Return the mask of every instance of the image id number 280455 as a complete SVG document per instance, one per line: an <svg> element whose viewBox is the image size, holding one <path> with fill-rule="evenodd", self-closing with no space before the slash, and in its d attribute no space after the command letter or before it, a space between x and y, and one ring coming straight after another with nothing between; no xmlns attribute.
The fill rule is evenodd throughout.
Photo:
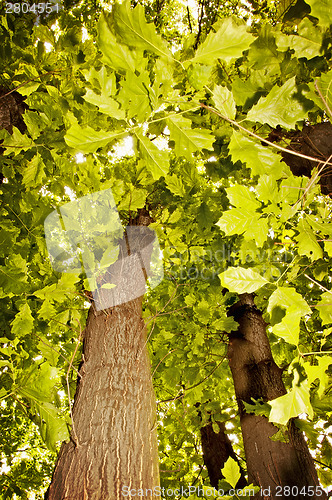
<svg viewBox="0 0 332 500"><path fill-rule="evenodd" d="M40 14L45 13L49 14L52 12L59 12L61 7L59 4L55 3L55 4L50 2L44 3L34 3L30 5L27 3L14 3L6 2L5 6L6 8L6 14L26 14L31 12L35 14Z"/></svg>

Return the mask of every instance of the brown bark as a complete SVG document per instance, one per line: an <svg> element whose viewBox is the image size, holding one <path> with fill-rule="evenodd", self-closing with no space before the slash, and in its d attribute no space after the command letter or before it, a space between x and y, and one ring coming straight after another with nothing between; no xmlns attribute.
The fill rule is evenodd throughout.
<svg viewBox="0 0 332 500"><path fill-rule="evenodd" d="M230 456L238 463L238 459L233 449L232 444L226 432L224 422L217 422L219 427L219 432L215 433L211 423L205 426L200 429L201 436L201 440L204 462L207 468L211 485L218 490L218 482L224 478L221 472L221 470ZM237 484L237 488L243 488L246 484L246 482L243 471L241 468L241 476Z"/></svg>
<svg viewBox="0 0 332 500"><path fill-rule="evenodd" d="M158 459L156 430L155 399L151 377L150 364L146 346L146 331L142 315L142 296L105 310L97 311L93 303L90 309L84 335L83 361L80 371L81 377L77 388L73 410L74 427L71 436L71 441L62 445L50 487L46 495L47 500L115 500L124 498L123 492L128 492L125 487L136 490L143 489L145 497L153 496L148 490L159 485ZM117 288L121 294L122 286L127 294L129 281L135 282L134 273L139 269L125 259L120 266L116 263L113 268L117 281ZM127 248L124 238L121 243L123 252ZM108 271L112 276L112 267Z"/></svg>
<svg viewBox="0 0 332 500"><path fill-rule="evenodd" d="M321 160L322 164L297 156L283 152L282 155L283 159L290 168L294 176L304 176L311 177L314 168L321 168L321 166L332 154L332 124L327 122L311 125L305 125L301 131L299 130L286 132L280 128L273 130L269 136L269 139L277 143L284 138L291 139L290 145L290 149L308 156ZM318 181L321 186L321 193L332 196L332 170L330 166L326 166L321 173Z"/></svg>
<svg viewBox="0 0 332 500"><path fill-rule="evenodd" d="M321 490L317 490L317 494L308 495L308 488L319 486L316 470L303 435L291 420L288 430L288 443L273 441L269 438L279 430L265 417L246 413L242 401L252 403L251 398L257 399L261 398L265 401L272 400L286 393L282 378L282 372L273 359L268 339L266 333L266 325L261 313L255 306L253 296L249 294L243 294L235 305L231 308L230 312L239 324L238 331L230 333L230 340L228 352L229 362L233 377L235 390L240 412L240 418L247 464L249 482L259 486L269 494L263 496L259 492L255 498L277 499L290 498L287 494L286 486L297 487L299 492L303 489L307 494L292 494L291 497L296 499L305 498L309 496L314 499L327 499L326 495ZM293 493L298 490L293 488Z"/></svg>

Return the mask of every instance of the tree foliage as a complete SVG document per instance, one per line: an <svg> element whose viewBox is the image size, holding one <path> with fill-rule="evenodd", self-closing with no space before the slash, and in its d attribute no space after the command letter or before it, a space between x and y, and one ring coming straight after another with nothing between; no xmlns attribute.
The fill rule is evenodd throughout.
<svg viewBox="0 0 332 500"><path fill-rule="evenodd" d="M124 226L141 207L150 210L163 252L165 280L146 295L144 315L150 329L149 344L157 400L162 487L197 483L209 486L199 443L199 428L210 422L226 422L234 435L237 454L244 457L234 392L227 360L227 336L238 325L226 312L241 293L256 293L255 302L265 315L274 360L285 369L284 380L289 393L268 403L264 412L282 430L290 418L302 415L297 424L305 431L323 487L331 484L331 403L332 327L330 270L332 253L331 198L321 193L320 178L330 175L332 159L319 157L309 177L294 174L280 152L291 144L290 132L303 129L304 124L328 123L331 118L331 8L327 1L280 2L269 24L262 16L250 26L242 19L219 16L218 3L203 3L206 12L213 7L217 13L213 26L192 23L192 32L182 39L179 27L174 44L161 17L164 9L146 6L150 20L156 15L156 27L147 19L142 5L131 6L128 0L103 10L96 25L84 13L85 31L75 7L37 25L34 14L2 16L0 25L1 83L5 95L14 91L24 98L23 128L2 126L0 263L1 335L1 417L10 430L1 434L1 454L10 469L0 475L4 499L43 487L51 455L45 455L36 430L52 454L67 436L70 425L66 375L73 395L80 358L79 350L71 363L88 311L85 275L59 274L52 269L46 249L43 223L48 214L66 202L111 187ZM233 488L240 473L232 458L224 468L224 478ZM38 478L37 459L42 456L45 464ZM271 134L279 130L282 141L272 143ZM253 402L252 412L261 412L260 402ZM14 455L24 445L26 455ZM32 469L35 482L26 483ZM16 438L8 445L8 433ZM176 3L164 6L171 11Z"/></svg>

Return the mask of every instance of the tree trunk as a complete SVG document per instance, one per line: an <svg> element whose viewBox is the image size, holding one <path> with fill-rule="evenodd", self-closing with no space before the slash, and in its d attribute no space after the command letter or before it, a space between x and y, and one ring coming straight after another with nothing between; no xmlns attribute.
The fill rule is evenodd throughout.
<svg viewBox="0 0 332 500"><path fill-rule="evenodd" d="M262 498L279 500L285 498L301 498L326 499L327 497L319 487L319 483L313 460L310 454L303 435L295 425L294 421L290 422L288 429L288 443L273 441L269 438L279 430L265 417L246 413L242 401L252 403L251 398L257 399L261 398L265 401L272 400L286 393L282 378L282 371L274 362L266 332L266 325L261 313L255 306L252 294L242 294L238 302L231 308L230 312L239 324L238 330L230 335L230 340L228 352L229 362L233 377L235 390L238 403L249 479L249 483L260 486L262 492L258 493L255 498Z"/></svg>
<svg viewBox="0 0 332 500"><path fill-rule="evenodd" d="M218 482L224 478L221 472L221 470L230 456L238 463L238 459L233 449L232 444L225 430L225 426L224 422L217 422L219 427L219 433L215 433L211 423L205 426L200 429L201 436L201 440L204 462L207 468L211 485L218 490ZM246 484L246 480L242 469L240 466L241 472L241 476L237 484L237 488L243 488Z"/></svg>
<svg viewBox="0 0 332 500"><path fill-rule="evenodd" d="M142 315L142 296L104 310L98 310L93 303L90 309L85 330L83 349L83 361L80 371L81 377L77 388L73 410L74 425L71 435L71 441L62 445L50 487L46 495L47 500L118 500L130 495L128 490L133 490L132 494L139 495L138 490L143 490L145 498L155 496L152 492L159 484L158 457L156 431L155 398L152 383L150 365L146 344L146 330ZM119 293L124 290L124 297L128 299L128 282L136 283L133 275L138 269L139 257L134 267L127 258L112 266L109 272L117 282ZM120 245L125 252L127 244L124 237Z"/></svg>

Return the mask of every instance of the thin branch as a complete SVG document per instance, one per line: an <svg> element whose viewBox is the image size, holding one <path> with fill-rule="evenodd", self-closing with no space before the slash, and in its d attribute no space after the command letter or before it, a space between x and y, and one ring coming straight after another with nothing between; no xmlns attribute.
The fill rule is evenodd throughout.
<svg viewBox="0 0 332 500"><path fill-rule="evenodd" d="M70 365L70 361L59 351L51 345L43 340L41 337L36 334L34 334L42 343L51 349L59 355ZM72 366L73 370L75 370L78 376L81 378L81 376L79 372L76 368L77 367Z"/></svg>
<svg viewBox="0 0 332 500"><path fill-rule="evenodd" d="M292 150L282 147L270 141L259 136L253 132L247 129L234 120L224 116L212 107L201 103L200 104L201 107L215 114L223 119L256 139L269 145L272 147L290 154L318 163L322 163L322 160L296 152ZM327 163L326 161L325 165L329 165L332 166L332 163Z"/></svg>
<svg viewBox="0 0 332 500"><path fill-rule="evenodd" d="M332 119L332 113L331 109L328 104L318 86L318 80L316 79L314 83L315 88L324 105L330 116Z"/></svg>
<svg viewBox="0 0 332 500"><path fill-rule="evenodd" d="M165 358L169 356L172 352L176 351L178 349L174 349L170 351L169 351L159 362L153 372L151 377L153 378L153 377L159 366Z"/></svg>
<svg viewBox="0 0 332 500"><path fill-rule="evenodd" d="M28 80L24 82L5 94L1 96L0 95L0 100L16 91L20 88L26 85L31 82L39 79L50 74L54 74L63 72L66 70L53 70L38 76L38 77L33 78Z"/></svg>
<svg viewBox="0 0 332 500"><path fill-rule="evenodd" d="M188 4L187 5L187 15L189 26L190 31L192 34L192 28L190 16L190 12Z"/></svg>
<svg viewBox="0 0 332 500"><path fill-rule="evenodd" d="M330 293L332 296L332 291L330 290L329 290L319 283L306 274L304 274L304 276L315 284L319 287L326 292Z"/></svg>

